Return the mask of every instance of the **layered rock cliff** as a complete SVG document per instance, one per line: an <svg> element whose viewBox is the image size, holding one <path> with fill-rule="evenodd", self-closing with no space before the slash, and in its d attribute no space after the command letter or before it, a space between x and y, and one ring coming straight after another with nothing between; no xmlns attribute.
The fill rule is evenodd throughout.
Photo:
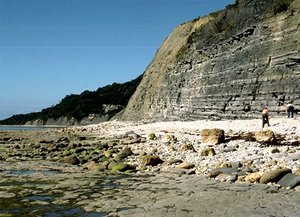
<svg viewBox="0 0 300 217"><path fill-rule="evenodd" d="M145 72L141 82L126 108L123 115L123 120L189 120L205 118L238 118L259 117L262 106L268 105L272 115L279 115L285 112L284 105L289 101L293 100L295 105L300 107L300 18L300 0L237 0L236 4L228 6L225 10L179 25L164 42Z"/></svg>

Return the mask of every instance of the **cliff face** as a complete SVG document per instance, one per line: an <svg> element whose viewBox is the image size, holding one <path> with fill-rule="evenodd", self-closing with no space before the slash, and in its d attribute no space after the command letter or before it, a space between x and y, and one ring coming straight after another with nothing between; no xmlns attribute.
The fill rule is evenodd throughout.
<svg viewBox="0 0 300 217"><path fill-rule="evenodd" d="M165 41L148 67L140 84L128 104L123 115L123 120L189 120L212 117L229 118L244 117L259 117L262 106L268 105L271 112L279 114L284 112L284 106L288 101L293 100L296 107L300 108L300 10L300 0L282 1L290 3L287 8L276 8L281 1L275 0L238 0L235 5L228 6L225 10L188 22L177 27Z"/></svg>

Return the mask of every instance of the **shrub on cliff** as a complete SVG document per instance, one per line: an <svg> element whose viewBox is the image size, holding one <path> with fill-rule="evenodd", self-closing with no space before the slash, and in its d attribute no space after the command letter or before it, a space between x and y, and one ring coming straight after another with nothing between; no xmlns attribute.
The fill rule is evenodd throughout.
<svg viewBox="0 0 300 217"><path fill-rule="evenodd" d="M289 8L290 4L294 1L292 0L275 0L272 6L272 13L275 15L282 12L286 11Z"/></svg>

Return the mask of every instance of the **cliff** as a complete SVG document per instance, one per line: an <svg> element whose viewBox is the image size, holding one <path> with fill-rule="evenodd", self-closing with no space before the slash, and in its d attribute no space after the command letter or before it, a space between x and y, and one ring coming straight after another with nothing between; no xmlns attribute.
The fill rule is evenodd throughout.
<svg viewBox="0 0 300 217"><path fill-rule="evenodd" d="M179 25L167 38L157 52L153 60L146 69L143 78L136 91L130 100L123 114L122 119L127 120L191 120L205 118L246 118L259 117L262 106L268 105L272 115L283 114L285 104L289 101L293 100L296 107L300 106L300 90L299 86L300 66L300 34L299 30L300 20L300 0L239 0L233 5L228 6L225 10Z"/></svg>

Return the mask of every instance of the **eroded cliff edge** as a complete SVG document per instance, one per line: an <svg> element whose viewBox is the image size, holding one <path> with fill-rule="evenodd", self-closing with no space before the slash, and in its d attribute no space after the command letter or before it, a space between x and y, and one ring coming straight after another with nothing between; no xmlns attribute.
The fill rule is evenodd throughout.
<svg viewBox="0 0 300 217"><path fill-rule="evenodd" d="M291 0L287 8L274 12L274 5L281 1L273 0L238 0L235 5L228 6L225 10L179 25L164 42L147 68L143 78L135 93L131 98L122 116L123 120L191 120L211 117L230 118L243 117L241 118L259 117L262 106L267 104L273 114L280 114L284 112L284 104L293 99L295 106L300 107L300 90L299 86L300 68L300 11L300 0Z"/></svg>

